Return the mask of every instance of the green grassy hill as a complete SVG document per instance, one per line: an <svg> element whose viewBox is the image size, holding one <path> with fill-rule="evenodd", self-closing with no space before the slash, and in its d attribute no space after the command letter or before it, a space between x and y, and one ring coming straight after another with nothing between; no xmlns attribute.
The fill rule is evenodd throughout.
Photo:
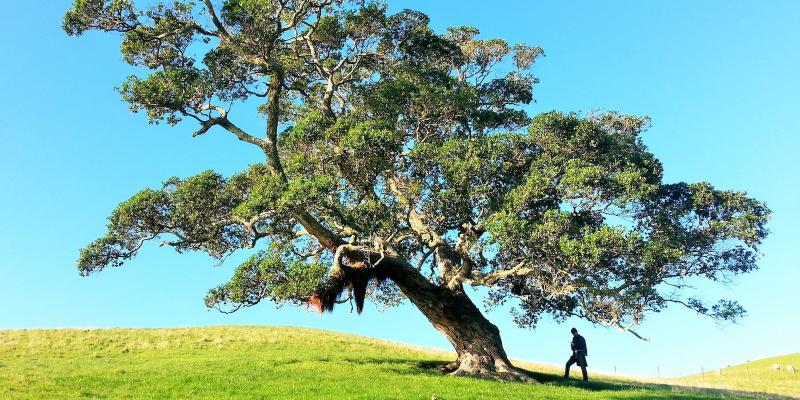
<svg viewBox="0 0 800 400"><path fill-rule="evenodd" d="M715 370L678 379L681 383L711 387L759 391L800 397L800 372L791 373L786 370L788 364L800 369L800 352L789 355L767 358L739 365L719 369L719 373ZM776 371L771 367L775 364L781 365L781 371Z"/></svg>
<svg viewBox="0 0 800 400"><path fill-rule="evenodd" d="M0 399L113 399L124 398L147 399L430 399L435 394L440 400L461 399L686 399L745 398L743 394L733 394L727 391L692 389L672 385L636 382L604 377L586 385L574 380L564 381L552 367L524 364L543 385L498 382L469 378L444 376L432 368L452 358L452 353L427 350L367 338L309 329L273 327L211 327L172 329L53 330L22 330L0 331Z"/></svg>

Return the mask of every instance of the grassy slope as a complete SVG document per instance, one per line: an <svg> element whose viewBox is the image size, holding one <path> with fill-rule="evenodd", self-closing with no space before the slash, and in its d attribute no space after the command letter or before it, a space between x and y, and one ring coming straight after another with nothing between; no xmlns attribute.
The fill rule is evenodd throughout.
<svg viewBox="0 0 800 400"><path fill-rule="evenodd" d="M716 371L711 371L678 379L677 381L688 384L723 388L753 390L800 397L800 372L790 373L785 370L787 365L792 365L796 368L800 368L800 352L789 355L762 359L744 364L721 369L718 376ZM782 371L772 370L772 364L781 364Z"/></svg>
<svg viewBox="0 0 800 400"><path fill-rule="evenodd" d="M0 399L77 399L82 398L191 399L306 399L430 399L434 392L441 400L456 399L688 399L734 398L718 391L690 391L672 386L604 380L583 385L574 380L562 381L551 367L533 366L542 385L507 383L442 375L429 368L451 358L452 354L415 348L372 339L309 329L270 327L211 327L174 329L52 330L0 331Z"/></svg>

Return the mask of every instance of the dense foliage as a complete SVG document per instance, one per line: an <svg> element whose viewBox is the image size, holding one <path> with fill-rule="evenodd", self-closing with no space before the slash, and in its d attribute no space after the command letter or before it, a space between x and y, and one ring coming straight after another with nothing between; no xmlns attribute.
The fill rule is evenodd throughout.
<svg viewBox="0 0 800 400"><path fill-rule="evenodd" d="M160 238L178 251L201 250L221 260L239 249L261 249L237 269L230 282L210 291L206 303L227 311L262 301L313 303L325 310L353 295L360 311L365 294L392 306L403 297L386 265L402 262L411 265L433 284L459 293L465 285L490 287L489 306L514 299L514 319L520 326L534 326L541 315L573 316L628 330L647 314L676 303L718 319L733 320L745 312L736 302L724 300L711 306L683 291L694 276L718 281L754 270L769 211L764 205L741 192L717 190L708 183L664 183L661 164L640 140L649 119L610 112L583 115L552 111L530 118L523 107L533 101L531 69L543 50L480 37L477 28L457 27L434 33L425 14L407 9L391 15L382 2L330 0L272 0L178 1L139 7L131 0L76 0L64 19L64 30L73 36L94 30L121 32L123 60L150 73L128 77L119 90L133 111L144 111L152 123L196 122L198 136L218 127L263 150L266 159L227 179L211 170L188 178L169 178L160 189L145 189L119 205L110 218L107 234L81 251L78 267L84 275L132 258L145 241ZM230 119L234 105L259 101L267 128L263 138L245 132Z"/></svg>

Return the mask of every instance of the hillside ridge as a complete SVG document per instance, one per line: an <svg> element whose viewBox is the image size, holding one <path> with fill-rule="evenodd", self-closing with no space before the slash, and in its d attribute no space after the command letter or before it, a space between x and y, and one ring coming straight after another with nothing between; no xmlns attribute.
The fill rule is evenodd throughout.
<svg viewBox="0 0 800 400"><path fill-rule="evenodd" d="M698 387L695 382L669 380L649 381L620 376L593 374L593 381L586 384L574 379L563 380L559 366L517 360L519 366L530 372L542 385L510 383L442 375L436 368L451 360L455 353L369 337L313 328L223 325L219 326L163 328L81 328L0 330L0 399L152 398L241 399L261 398L344 399L429 399L435 394L440 400L497 398L508 399L640 399L790 398L800 392L791 386L764 394Z"/></svg>

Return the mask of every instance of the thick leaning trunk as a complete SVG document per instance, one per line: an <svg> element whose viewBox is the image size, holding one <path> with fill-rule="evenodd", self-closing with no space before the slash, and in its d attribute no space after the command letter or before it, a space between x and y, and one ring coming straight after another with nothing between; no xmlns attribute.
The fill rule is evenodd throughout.
<svg viewBox="0 0 800 400"><path fill-rule="evenodd" d="M492 376L512 373L516 371L509 361L502 345L499 329L482 315L465 293L454 293L447 289L443 289L433 298L413 294L409 297L412 301L428 319L436 329L443 333L453 346L457 354L457 360L449 366L456 375L469 375Z"/></svg>
<svg viewBox="0 0 800 400"><path fill-rule="evenodd" d="M463 290L454 290L432 284L407 263L392 263L390 277L418 309L423 313L436 329L444 334L456 350L457 360L446 368L456 375L466 375L508 380L535 382L534 380L511 364L503 348L499 330L494 324L487 320Z"/></svg>

